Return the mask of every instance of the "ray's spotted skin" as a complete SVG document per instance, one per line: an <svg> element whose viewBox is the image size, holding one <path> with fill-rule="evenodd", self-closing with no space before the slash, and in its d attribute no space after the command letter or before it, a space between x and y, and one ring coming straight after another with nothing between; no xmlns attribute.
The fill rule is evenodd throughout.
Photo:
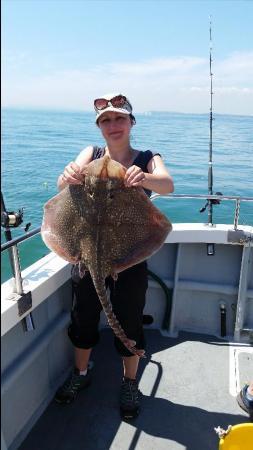
<svg viewBox="0 0 253 450"><path fill-rule="evenodd" d="M170 221L158 210L140 187L127 188L123 181L127 169L106 155L89 163L85 170L85 178L83 184L69 185L58 194L46 203L41 231L43 240L48 247L62 258L74 264L79 263L83 273L84 268L90 272L97 293L110 325L115 334L132 353L142 357L145 352L135 348L135 342L128 339L113 312L111 304L106 293L105 278L111 275L116 280L118 273L134 265L143 261L159 249L172 228Z"/></svg>

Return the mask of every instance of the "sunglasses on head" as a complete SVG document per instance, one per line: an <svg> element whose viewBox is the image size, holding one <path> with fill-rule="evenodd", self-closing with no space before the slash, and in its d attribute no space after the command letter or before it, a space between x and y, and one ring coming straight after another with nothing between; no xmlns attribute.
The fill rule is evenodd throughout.
<svg viewBox="0 0 253 450"><path fill-rule="evenodd" d="M121 108L125 106L123 105L128 105L131 110L132 110L131 106L124 95L118 95L109 100L103 98L99 98L94 101L94 106L97 111L103 110L104 109L108 107L108 105L110 105L116 108Z"/></svg>

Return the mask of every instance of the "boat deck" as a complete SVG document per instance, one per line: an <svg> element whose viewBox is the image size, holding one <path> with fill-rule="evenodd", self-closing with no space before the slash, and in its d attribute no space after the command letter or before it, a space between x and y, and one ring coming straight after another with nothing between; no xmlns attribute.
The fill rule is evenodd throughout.
<svg viewBox="0 0 253 450"><path fill-rule="evenodd" d="M146 359L141 360L139 370L139 385L143 395L141 412L138 418L130 422L123 421L119 415L118 398L122 372L122 366L113 344L113 336L110 329L103 329L101 333L101 338L91 357L94 362L93 381L90 387L80 393L74 403L66 406L60 405L52 401L19 448L21 450L127 450L139 449L160 450L177 450L181 449L194 450L218 450L218 438L213 428L219 426L226 429L228 426L249 421L248 416L238 407L235 396L240 388L253 375L252 347L232 344L212 336L186 333L180 333L178 338L165 337L157 330L146 330L147 346L149 353Z"/></svg>

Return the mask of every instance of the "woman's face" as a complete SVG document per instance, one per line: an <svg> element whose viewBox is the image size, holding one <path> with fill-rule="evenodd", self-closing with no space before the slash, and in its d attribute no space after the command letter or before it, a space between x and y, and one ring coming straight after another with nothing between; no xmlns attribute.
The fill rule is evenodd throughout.
<svg viewBox="0 0 253 450"><path fill-rule="evenodd" d="M98 124L105 139L108 144L112 143L116 143L125 142L129 140L130 133L132 126L131 120L129 115L115 112L108 111L103 114L99 120Z"/></svg>

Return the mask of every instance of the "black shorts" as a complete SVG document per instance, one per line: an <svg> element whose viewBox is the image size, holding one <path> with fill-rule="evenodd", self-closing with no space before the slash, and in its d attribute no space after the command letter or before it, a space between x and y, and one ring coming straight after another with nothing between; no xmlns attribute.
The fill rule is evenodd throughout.
<svg viewBox="0 0 253 450"><path fill-rule="evenodd" d="M148 285L147 265L146 260L118 274L118 278L115 282L110 276L106 280L106 285L110 290L110 298L114 312L127 337L136 341L136 345L137 349L145 349L145 343L143 329L143 311L145 304L145 298ZM74 346L78 348L86 349L94 347L98 343L99 337L98 327L102 308L90 275L87 271L79 283L73 282L74 295L71 316L71 323L68 330L69 336ZM117 351L123 356L131 356L133 355L122 343L115 335L114 340Z"/></svg>

